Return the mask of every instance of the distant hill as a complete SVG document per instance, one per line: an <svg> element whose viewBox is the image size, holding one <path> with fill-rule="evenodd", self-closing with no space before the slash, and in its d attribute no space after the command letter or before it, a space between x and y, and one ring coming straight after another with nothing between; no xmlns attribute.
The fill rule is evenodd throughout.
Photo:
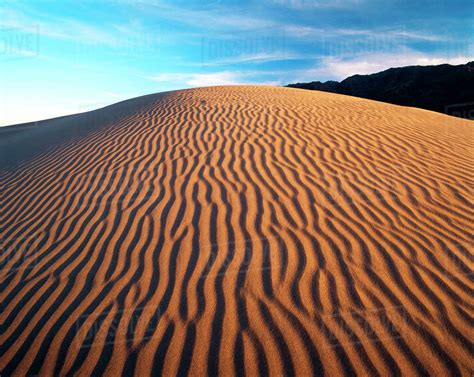
<svg viewBox="0 0 474 377"><path fill-rule="evenodd" d="M289 87L323 91L349 95L400 105L416 107L448 114L464 118L474 119L474 61L465 64L453 66L448 64L433 66L410 66L398 68L392 68L378 73L367 75L353 75L340 82L335 81L302 83L291 84L287 85Z"/></svg>

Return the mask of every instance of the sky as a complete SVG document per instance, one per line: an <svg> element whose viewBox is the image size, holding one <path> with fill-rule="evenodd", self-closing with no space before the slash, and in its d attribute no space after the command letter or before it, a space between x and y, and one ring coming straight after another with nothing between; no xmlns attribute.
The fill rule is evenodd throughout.
<svg viewBox="0 0 474 377"><path fill-rule="evenodd" d="M1 0L0 5L0 126L21 123L92 110L123 100L146 94L200 86L242 84L284 85L296 82L339 80L351 75L372 73L389 68L408 65L459 64L474 60L474 2L470 0L255 0L251 1L211 0L190 1L138 0L75 1Z"/></svg>

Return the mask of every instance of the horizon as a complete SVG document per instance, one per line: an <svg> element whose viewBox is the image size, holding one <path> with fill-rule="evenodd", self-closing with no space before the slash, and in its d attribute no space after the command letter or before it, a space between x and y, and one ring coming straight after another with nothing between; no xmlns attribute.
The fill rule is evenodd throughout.
<svg viewBox="0 0 474 377"><path fill-rule="evenodd" d="M94 110L131 98L154 93L205 86L245 84L260 85L286 85L290 83L335 80L339 81L354 74L372 74L389 68L415 65L464 64L474 59L474 45L469 37L474 29L471 21L474 5L467 1L442 2L412 1L334 0L278 0L248 1L240 5L236 1L212 0L200 4L192 1L163 2L118 0L107 5L84 1L77 5L69 1L62 3L43 2L7 1L0 8L3 51L0 62L2 90L0 126L19 124Z"/></svg>

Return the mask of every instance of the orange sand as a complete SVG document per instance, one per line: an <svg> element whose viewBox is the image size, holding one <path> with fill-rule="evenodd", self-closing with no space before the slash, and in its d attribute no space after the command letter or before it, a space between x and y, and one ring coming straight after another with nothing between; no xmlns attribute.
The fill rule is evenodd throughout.
<svg viewBox="0 0 474 377"><path fill-rule="evenodd" d="M0 300L1 304L0 375L186 375L341 375L470 376L473 372L473 208L472 204L474 123L427 111L327 93L272 87L235 86L195 89L142 97L90 113L45 121L40 124L0 133L0 142L8 153L1 170L1 211Z"/></svg>

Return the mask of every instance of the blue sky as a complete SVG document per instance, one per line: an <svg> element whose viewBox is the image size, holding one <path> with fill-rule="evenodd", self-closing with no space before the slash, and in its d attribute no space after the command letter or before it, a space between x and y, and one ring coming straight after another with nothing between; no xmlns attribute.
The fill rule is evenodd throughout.
<svg viewBox="0 0 474 377"><path fill-rule="evenodd" d="M301 81L340 79L356 73L372 73L391 67L418 64L422 65L447 63L460 64L474 59L474 3L470 0L421 1L383 0L274 0L234 1L226 0L176 1L130 0L87 1L13 1L3 0L0 5L0 126L91 110L139 95L177 89L211 85L242 84L261 84L280 85Z"/></svg>

